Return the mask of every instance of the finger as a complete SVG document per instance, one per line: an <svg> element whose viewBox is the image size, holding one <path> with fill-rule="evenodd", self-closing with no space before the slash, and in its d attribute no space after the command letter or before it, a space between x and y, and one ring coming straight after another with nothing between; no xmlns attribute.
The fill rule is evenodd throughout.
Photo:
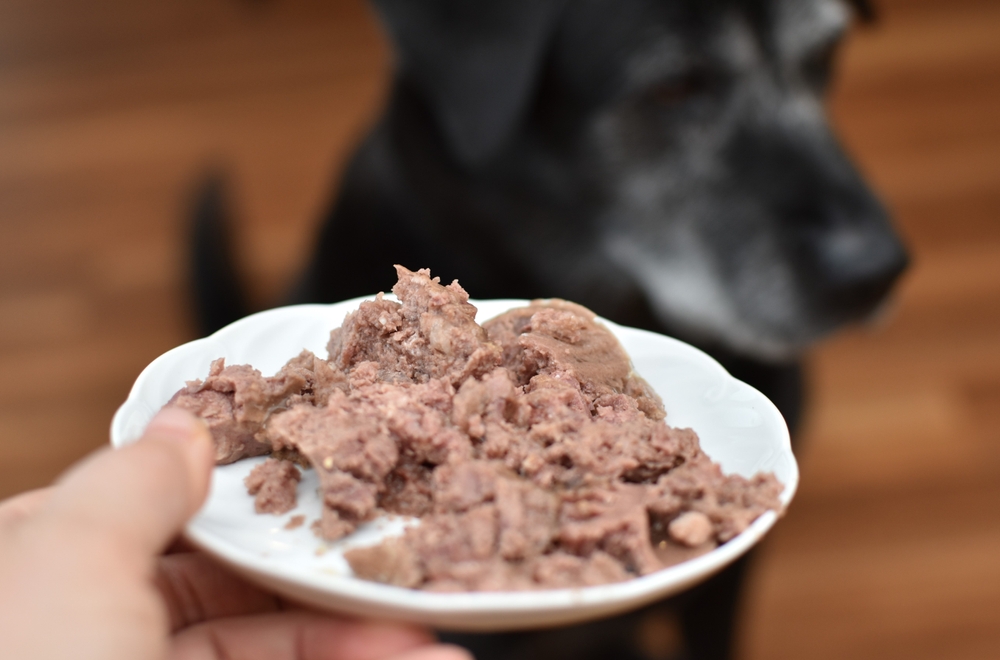
<svg viewBox="0 0 1000 660"><path fill-rule="evenodd" d="M48 499L50 492L50 488L42 488L19 494L0 503L0 527L8 527L35 514Z"/></svg>
<svg viewBox="0 0 1000 660"><path fill-rule="evenodd" d="M216 620L188 628L175 636L169 660L379 660L402 654L433 642L431 636L425 630L406 626L345 620L306 612L287 612Z"/></svg>
<svg viewBox="0 0 1000 660"><path fill-rule="evenodd" d="M387 660L474 660L472 654L466 649L456 646L448 644L437 644L409 650L386 659Z"/></svg>
<svg viewBox="0 0 1000 660"><path fill-rule="evenodd" d="M164 548L201 504L207 494L214 454L211 439L205 426L187 412L177 409L164 409L154 417L140 440L120 449L97 452L67 473L54 488L39 517L61 529L72 532L78 541L87 538L116 546L135 558L146 557L150 559Z"/></svg>
<svg viewBox="0 0 1000 660"><path fill-rule="evenodd" d="M278 599L252 586L200 553L187 553L164 556L159 560L155 583L161 593L169 615L171 632L216 618L275 612L282 609Z"/></svg>

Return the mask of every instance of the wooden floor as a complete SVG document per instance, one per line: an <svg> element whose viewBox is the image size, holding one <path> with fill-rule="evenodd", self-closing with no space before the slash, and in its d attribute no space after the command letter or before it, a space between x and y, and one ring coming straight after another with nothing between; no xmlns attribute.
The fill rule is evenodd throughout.
<svg viewBox="0 0 1000 660"><path fill-rule="evenodd" d="M7 0L0 5L0 497L47 483L72 461L106 441L109 418L142 367L161 352L193 336L181 276L185 258L184 210L192 184L212 166L231 171L241 218L239 254L258 302L274 301L296 270L343 162L381 102L390 61L385 44L368 10L357 0L145 0ZM877 326L848 332L819 348L811 357L812 405L804 444L801 493L760 554L745 618L741 656L747 660L921 659L980 660L1000 658L1000 4L992 0L880 0L881 23L854 33L845 52L831 111L844 140L893 211L916 259L893 308Z"/></svg>

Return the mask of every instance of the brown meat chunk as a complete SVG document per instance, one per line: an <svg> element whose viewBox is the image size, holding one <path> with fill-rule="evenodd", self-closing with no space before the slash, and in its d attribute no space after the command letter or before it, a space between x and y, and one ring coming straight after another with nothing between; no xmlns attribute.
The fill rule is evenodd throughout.
<svg viewBox="0 0 1000 660"><path fill-rule="evenodd" d="M492 504L481 504L460 515L433 513L422 518L420 525L406 529L403 539L420 557L425 570L425 579L433 581L450 579L454 566L469 562L490 562L496 555L498 536L498 518L496 506Z"/></svg>
<svg viewBox="0 0 1000 660"><path fill-rule="evenodd" d="M392 538L375 546L351 549L343 554L355 575L360 578L397 586L409 588L416 588L425 580L419 557L402 539Z"/></svg>
<svg viewBox="0 0 1000 660"><path fill-rule="evenodd" d="M383 481L398 461L399 451L386 426L369 406L352 406L347 396L338 390L330 395L327 406L320 408L302 404L275 416L269 427L269 436L276 448L290 447L304 455L318 472L324 507L319 530L322 537L333 540L353 531L358 523L373 518L378 493L383 487Z"/></svg>
<svg viewBox="0 0 1000 660"><path fill-rule="evenodd" d="M533 580L537 585L547 588L571 588L583 586L591 586L624 581L632 577L619 562L603 551L597 550L585 558L559 551L536 558L531 567Z"/></svg>
<svg viewBox="0 0 1000 660"><path fill-rule="evenodd" d="M432 510L433 506L434 494L432 478L436 471L426 465L409 462L400 462L386 477L384 491L380 492L378 506L385 511L406 516L420 517Z"/></svg>
<svg viewBox="0 0 1000 660"><path fill-rule="evenodd" d="M518 561L538 556L544 553L556 533L556 521L559 501L556 495L543 490L529 481L517 479L499 479L496 484L496 502L499 518L499 554L506 560Z"/></svg>
<svg viewBox="0 0 1000 660"><path fill-rule="evenodd" d="M254 468L244 481L249 493L255 496L255 509L257 513L283 514L295 508L297 499L296 494L297 486L302 477L298 469L291 463L270 458Z"/></svg>
<svg viewBox="0 0 1000 660"><path fill-rule="evenodd" d="M346 394L339 390L332 391L324 408L300 405L275 416L269 427L268 436L276 449L291 448L305 456L318 471L324 496L324 537L333 540L332 534L349 533L358 522L370 519L378 505L391 512L410 515L430 509L429 487L431 466L471 456L472 449L468 437L450 425L453 388L446 380L433 379L419 384L406 383L394 385L379 383L361 386ZM333 517L348 525L333 524Z"/></svg>
<svg viewBox="0 0 1000 660"><path fill-rule="evenodd" d="M464 591L518 591L538 588L531 578L530 573L525 565L513 564L496 557L485 560L459 562L448 566L441 572L429 578L422 588L429 591L445 592Z"/></svg>
<svg viewBox="0 0 1000 660"><path fill-rule="evenodd" d="M641 576L663 568L652 549L646 506L650 498L650 488L646 486L630 485L616 483L608 487L579 492L574 499L567 498L560 513L561 521L558 536L559 546L576 555L587 556L599 549L619 560L627 569Z"/></svg>
<svg viewBox="0 0 1000 660"><path fill-rule="evenodd" d="M626 394L632 398L636 407L652 419L662 419L665 415L661 401L644 380L634 373L630 360L615 336L605 327L596 321L595 315L587 309L574 303L555 299L547 301L535 301L528 307L512 310L485 323L489 338L501 346L503 363L516 376L519 383L524 384L539 373L577 382L590 404L609 394Z"/></svg>
<svg viewBox="0 0 1000 660"><path fill-rule="evenodd" d="M689 511L679 516L669 523L668 532L671 538L678 543L690 547L696 547L705 543L711 539L714 534L714 530L711 521L706 514L696 511Z"/></svg>
<svg viewBox="0 0 1000 660"><path fill-rule="evenodd" d="M289 530L293 530L298 528L302 526L305 522L307 516L299 514L291 517L285 525L283 529Z"/></svg>
<svg viewBox="0 0 1000 660"><path fill-rule="evenodd" d="M460 513L480 504L494 501L502 464L488 461L474 460L472 461L442 465L434 471L434 500L438 511L444 513Z"/></svg>
<svg viewBox="0 0 1000 660"><path fill-rule="evenodd" d="M292 359L273 377L265 378L255 369L247 365L226 366L221 358L212 363L208 377L204 380L191 381L166 404L186 409L203 419L209 427L215 442L217 464L228 464L240 459L270 453L272 448L264 434L264 426L273 413L300 402L316 403L325 402L330 392L336 389L346 389L346 377L307 351Z"/></svg>
<svg viewBox="0 0 1000 660"><path fill-rule="evenodd" d="M711 521L714 531L714 538L723 543L733 538L746 529L755 519L768 510L780 510L779 495L783 487L772 474L759 474L750 479L737 475L724 475L719 465L714 463L702 452L681 466L661 476L656 485L657 497L649 506L651 516L662 521L671 520L687 511L695 511L705 515Z"/></svg>
<svg viewBox="0 0 1000 660"><path fill-rule="evenodd" d="M246 365L226 366L222 358L212 363L208 377L203 381L197 380L189 382L186 387L175 394L168 404L188 410L205 421L215 439L217 464L227 464L243 458L270 453L271 446L261 435L264 423L274 408L280 405L289 395L302 390L306 381L297 374L289 374L277 380L264 378L256 369Z"/></svg>
<svg viewBox="0 0 1000 660"><path fill-rule="evenodd" d="M468 302L469 296L457 282L444 286L425 269L413 272L396 265L399 280L392 290L401 302L392 302L379 295L376 300L362 303L357 310L346 317L341 328L333 332L328 347L331 362L346 371L363 362L377 363L379 380L386 383L423 382L433 378L441 378L457 385L470 376L480 376L497 366L500 358L499 347L487 341L486 331L475 322L476 309Z"/></svg>
<svg viewBox="0 0 1000 660"><path fill-rule="evenodd" d="M320 358L308 350L303 350L299 355L292 359L276 374L275 378L301 378L304 383L302 389L298 394L301 398L286 402L286 408L303 401L316 406L325 406L330 396L334 391L348 392L348 378L344 372L334 367L326 360Z"/></svg>

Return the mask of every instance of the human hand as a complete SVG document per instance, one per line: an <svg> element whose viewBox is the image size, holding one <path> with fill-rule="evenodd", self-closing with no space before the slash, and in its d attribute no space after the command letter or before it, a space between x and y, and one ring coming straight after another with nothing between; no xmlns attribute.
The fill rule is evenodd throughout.
<svg viewBox="0 0 1000 660"><path fill-rule="evenodd" d="M21 660L73 658L77 660L372 660L469 660L468 653L455 647L433 644L429 632L414 627L354 620L287 608L279 599L247 584L196 552L160 555L207 496L213 460L211 440L204 426L184 411L173 409L157 414L140 441L118 450L101 450L75 466L51 488L28 493L0 503L0 657Z"/></svg>

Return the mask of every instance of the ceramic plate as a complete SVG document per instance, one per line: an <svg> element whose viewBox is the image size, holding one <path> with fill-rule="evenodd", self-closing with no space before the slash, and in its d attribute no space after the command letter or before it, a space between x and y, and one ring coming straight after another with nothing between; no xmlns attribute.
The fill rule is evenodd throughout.
<svg viewBox="0 0 1000 660"><path fill-rule="evenodd" d="M306 470L298 489L298 508L282 516L258 515L241 481L263 457L216 468L208 502L187 526L186 535L193 543L250 580L289 598L333 611L420 623L451 630L498 631L576 623L625 611L681 591L710 576L751 548L775 523L777 514L768 511L737 537L709 553L655 573L621 583L591 587L527 592L473 593L426 593L355 579L342 554L347 548L370 545L414 522L400 518L382 518L366 525L339 542L327 543L313 535L309 524L321 514L314 471ZM637 371L662 396L670 426L694 428L705 451L725 472L751 476L759 471L773 471L784 487L780 501L787 507L797 487L798 469L790 447L788 429L774 405L755 389L731 377L717 362L696 348L664 336L605 322L625 346ZM363 298L330 305L303 305L270 310L239 320L209 337L182 345L155 359L138 377L128 398L114 416L111 432L112 445L121 446L138 438L152 416L188 380L206 377L211 361L223 356L228 364L250 364L269 376L305 347L323 357L329 334ZM517 300L474 301L480 322L527 302ZM291 530L285 526L294 516L303 515L307 523Z"/></svg>

